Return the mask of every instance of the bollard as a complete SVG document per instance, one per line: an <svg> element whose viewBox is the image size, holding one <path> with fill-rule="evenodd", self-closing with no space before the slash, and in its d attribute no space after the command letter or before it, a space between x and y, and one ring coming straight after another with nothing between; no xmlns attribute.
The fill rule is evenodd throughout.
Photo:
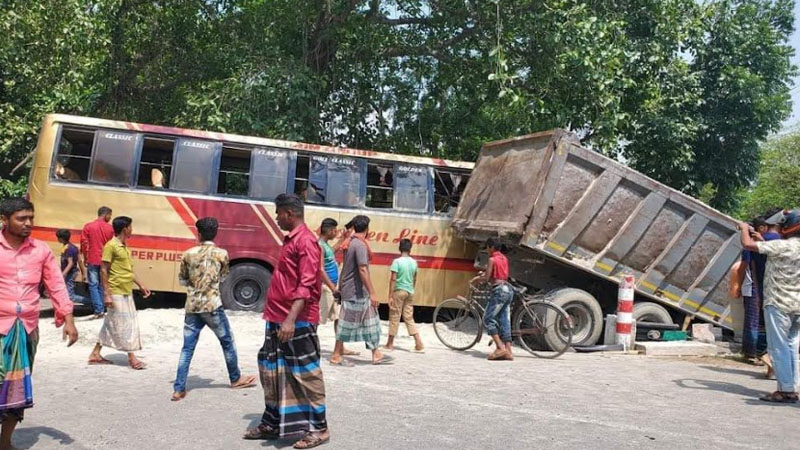
<svg viewBox="0 0 800 450"><path fill-rule="evenodd" d="M631 348L633 340L632 337L632 319L634 292L634 279L633 275L623 275L620 280L618 295L618 304L616 322L616 343L623 345L624 350L627 351Z"/></svg>

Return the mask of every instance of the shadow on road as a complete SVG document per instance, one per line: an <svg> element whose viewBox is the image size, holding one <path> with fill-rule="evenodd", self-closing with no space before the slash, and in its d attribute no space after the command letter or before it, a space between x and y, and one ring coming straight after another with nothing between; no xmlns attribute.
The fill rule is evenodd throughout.
<svg viewBox="0 0 800 450"><path fill-rule="evenodd" d="M757 379L765 379L764 375L766 370L765 368L761 368L761 371L752 370L735 368L728 367L708 366L699 366L702 368L712 371L716 372L737 375L742 375Z"/></svg>
<svg viewBox="0 0 800 450"><path fill-rule="evenodd" d="M70 445L75 442L73 438L66 433L50 427L42 426L29 427L21 427L17 429L14 435L14 444L17 449L28 449L33 447L38 443L41 436L48 436L62 445Z"/></svg>

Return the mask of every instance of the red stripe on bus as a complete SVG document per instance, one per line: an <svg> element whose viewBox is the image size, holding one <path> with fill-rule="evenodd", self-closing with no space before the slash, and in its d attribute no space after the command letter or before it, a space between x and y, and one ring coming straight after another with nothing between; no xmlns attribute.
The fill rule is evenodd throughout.
<svg viewBox="0 0 800 450"><path fill-rule="evenodd" d="M194 235L197 236L197 232L195 226L195 221L192 216L182 204L179 198L170 196L166 196L168 201L176 212Z"/></svg>
<svg viewBox="0 0 800 450"><path fill-rule="evenodd" d="M264 217L266 221L278 237L284 236L282 231L277 224L270 214L263 205L259 204L255 205L258 210Z"/></svg>

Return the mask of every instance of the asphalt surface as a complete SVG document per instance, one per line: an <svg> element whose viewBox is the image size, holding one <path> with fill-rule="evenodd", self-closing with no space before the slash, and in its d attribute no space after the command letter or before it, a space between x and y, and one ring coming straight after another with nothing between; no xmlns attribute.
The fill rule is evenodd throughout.
<svg viewBox="0 0 800 450"><path fill-rule="evenodd" d="M683 360L626 355L568 354L556 360L540 360L518 351L514 362L487 362L487 340L468 352L448 351L437 341L429 325L421 328L429 351L421 355L399 349L392 353L397 359L392 366L371 366L361 345L353 346L364 354L353 368L324 366L332 441L324 449L617 449L800 448L800 406L775 406L757 401L757 396L774 388L774 382L763 379L759 368L714 358ZM161 309L140 312L145 349L141 353L150 368L137 372L126 367L124 354L113 351L104 352L117 366L88 366L85 362L101 322L80 320L81 341L70 349L65 348L49 319L41 321L42 336L34 372L35 407L29 410L14 439L19 449L229 449L290 448L291 442L242 441L242 431L258 422L263 406L262 389L230 390L219 345L209 330L203 332L190 373L188 398L178 403L169 402L181 342L182 310ZM256 374L256 353L263 340L263 324L258 316L237 314L231 316L244 373ZM327 357L333 344L332 326L321 327L321 343ZM408 350L414 345L402 326L397 346Z"/></svg>

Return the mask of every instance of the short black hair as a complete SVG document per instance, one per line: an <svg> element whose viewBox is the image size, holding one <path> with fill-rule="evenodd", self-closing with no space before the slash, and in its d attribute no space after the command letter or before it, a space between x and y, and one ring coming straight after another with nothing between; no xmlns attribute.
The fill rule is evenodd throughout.
<svg viewBox="0 0 800 450"><path fill-rule="evenodd" d="M758 216L753 219L751 223L754 228L757 228L761 226L769 226L766 222L764 217Z"/></svg>
<svg viewBox="0 0 800 450"><path fill-rule="evenodd" d="M400 240L399 245L399 251L402 252L410 252L412 248L412 243L410 239L405 238Z"/></svg>
<svg viewBox="0 0 800 450"><path fill-rule="evenodd" d="M198 233L203 241L213 241L217 234L219 225L217 219L213 217L204 217L196 221L195 225L197 229Z"/></svg>
<svg viewBox="0 0 800 450"><path fill-rule="evenodd" d="M0 215L10 219L13 214L19 211L34 211L34 205L29 201L23 198L19 197L13 197L4 200L0 205Z"/></svg>
<svg viewBox="0 0 800 450"><path fill-rule="evenodd" d="M359 215L354 217L351 221L353 228L356 233L360 233L365 231L368 229L370 221L369 217L363 215Z"/></svg>
<svg viewBox="0 0 800 450"><path fill-rule="evenodd" d="M70 231L66 229L58 229L55 234L57 238L57 239L69 242L71 235Z"/></svg>
<svg viewBox="0 0 800 450"><path fill-rule="evenodd" d="M112 224L115 235L121 234L124 229L131 225L133 220L129 217L125 216L120 216L113 219Z"/></svg>
<svg viewBox="0 0 800 450"><path fill-rule="evenodd" d="M98 209L97 213L98 217L100 216L104 216L112 213L112 209L106 206L102 206Z"/></svg>
<svg viewBox="0 0 800 450"><path fill-rule="evenodd" d="M304 217L304 204L302 198L296 194L291 193L289 194L281 194L276 197L275 200L276 209L285 209L293 212L296 216L300 217Z"/></svg>
<svg viewBox="0 0 800 450"><path fill-rule="evenodd" d="M352 219L349 221L344 225L345 229L350 230L354 228L354 222L353 224L354 219Z"/></svg>
<svg viewBox="0 0 800 450"><path fill-rule="evenodd" d="M335 219L331 218L325 218L321 223L321 225L320 230L322 234L327 233L329 230L334 229L338 226L338 222Z"/></svg>

